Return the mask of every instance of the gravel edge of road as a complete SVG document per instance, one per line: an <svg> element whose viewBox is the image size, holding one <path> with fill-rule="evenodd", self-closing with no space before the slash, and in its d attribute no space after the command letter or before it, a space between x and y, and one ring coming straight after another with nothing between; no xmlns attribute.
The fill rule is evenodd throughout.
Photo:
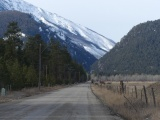
<svg viewBox="0 0 160 120"><path fill-rule="evenodd" d="M92 88L90 83L90 88L93 95L101 102L103 106L108 108L112 114L121 118L124 120L128 120L121 115L115 112L114 111L114 110L105 103L99 96L94 93Z"/></svg>
<svg viewBox="0 0 160 120"><path fill-rule="evenodd" d="M41 92L43 91L33 93L33 94L28 96L24 95L23 95L19 97L14 97L2 96L4 97L0 96L0 104L8 103L21 100L26 99L30 97L32 97L45 94L51 92L56 92L56 91L70 87L74 86L72 85L67 85L65 86L61 86L60 88L56 88L49 91L45 91Z"/></svg>

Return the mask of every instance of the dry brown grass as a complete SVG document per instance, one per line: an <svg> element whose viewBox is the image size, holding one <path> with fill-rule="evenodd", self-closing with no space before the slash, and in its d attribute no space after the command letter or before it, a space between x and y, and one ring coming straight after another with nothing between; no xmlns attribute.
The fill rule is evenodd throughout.
<svg viewBox="0 0 160 120"><path fill-rule="evenodd" d="M139 92L143 87L143 85L145 85L147 89L147 91L149 91L151 86L155 88L154 86L156 86L157 88L157 93L155 92L157 105L156 109L153 105L154 104L149 104L147 107L144 101L141 101L140 96L139 96L137 100L134 96L128 93L125 94L125 97L122 95L116 92L110 91L112 90L107 90L107 88L105 87L101 87L97 85L93 85L91 86L92 90L103 102L104 103L111 108L114 112L118 113L124 117L125 118L129 120L160 120L160 107L158 103L160 103L160 97L158 97L158 88L160 89L160 85L157 86L157 82L156 84L152 82L126 82L125 85L130 88L130 89L136 85L138 90L138 93L141 93ZM118 86L119 84L119 82L114 82L109 85L113 86ZM148 94L148 98L151 98L152 98L150 94ZM149 99L149 102L154 102L150 99Z"/></svg>
<svg viewBox="0 0 160 120"><path fill-rule="evenodd" d="M62 86L61 84L61 86L47 87L41 87L40 90L36 87L37 88L25 88L19 91L13 91L7 92L7 95L2 97L1 95L0 98L0 103L9 102L15 100L19 100L19 99L35 95L41 94L43 93L52 91L60 89L61 89L69 86L66 85Z"/></svg>
<svg viewBox="0 0 160 120"><path fill-rule="evenodd" d="M21 90L21 93L22 91L25 96L26 97L33 96L34 95L43 93L48 92L59 89L66 87L67 86L56 86L52 87L41 87L39 91L39 88L26 88L28 89L25 88Z"/></svg>

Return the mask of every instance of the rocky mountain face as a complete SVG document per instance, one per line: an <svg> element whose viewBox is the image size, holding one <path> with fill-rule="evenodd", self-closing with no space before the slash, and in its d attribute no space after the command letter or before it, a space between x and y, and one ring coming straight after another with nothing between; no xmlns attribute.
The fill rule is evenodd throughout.
<svg viewBox="0 0 160 120"><path fill-rule="evenodd" d="M73 58L81 64L83 65L86 70L89 70L91 64L101 57L106 53L112 49L115 44L115 42L81 25L77 24L62 17L57 15L58 14L48 12L42 9L32 5L22 0L1 0L0 3L0 9L1 13L0 14L1 16L5 16L6 13L8 15L5 17L6 21L5 21L3 17L0 17L0 19L2 19L3 23L4 24L0 23L0 26L4 26L5 22L14 21L18 21L21 27L22 31L27 36L33 35L37 33L42 35L44 40L48 43L51 37L57 40L58 40L67 47L69 52ZM2 37L4 30L5 29L2 30L1 28L0 34ZM23 18L27 17L28 23L26 23L26 19ZM21 13L15 12L16 11L22 12ZM14 14L9 13L12 11ZM6 12L2 12L4 11L8 11L8 13ZM22 13L23 13L27 13L23 15L22 14Z"/></svg>

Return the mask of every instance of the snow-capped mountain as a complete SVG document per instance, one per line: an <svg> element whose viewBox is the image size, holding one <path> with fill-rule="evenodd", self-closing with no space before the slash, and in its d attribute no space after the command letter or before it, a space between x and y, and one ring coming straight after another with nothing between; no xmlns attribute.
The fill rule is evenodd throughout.
<svg viewBox="0 0 160 120"><path fill-rule="evenodd" d="M79 49L83 50L87 52L93 56L97 59L101 58L103 55L111 49L112 49L115 44L115 42L91 30L78 24L73 23L73 22L66 19L56 14L51 13L44 10L40 8L34 6L22 0L0 0L0 11L13 10L19 11L21 12L31 14L35 21L36 21L39 23L43 23L49 28L47 29L42 29L42 27L39 27L39 32L48 31L48 37L50 37L51 33L55 33L54 37L57 38L61 39L61 42L67 43L71 44L69 48L73 47L72 48L76 46L77 49ZM79 53L73 50L69 50L72 56L73 56ZM82 64L86 64L87 64L87 60L86 63L83 61Z"/></svg>

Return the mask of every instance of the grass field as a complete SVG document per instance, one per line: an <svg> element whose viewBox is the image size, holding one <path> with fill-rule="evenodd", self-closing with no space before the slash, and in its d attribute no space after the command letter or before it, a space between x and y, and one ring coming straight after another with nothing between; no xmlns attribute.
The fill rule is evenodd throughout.
<svg viewBox="0 0 160 120"><path fill-rule="evenodd" d="M108 106L114 111L117 113L118 113L128 120L160 120L160 83L155 82L151 82L147 81L148 82L124 82L124 85L126 85L126 93L124 94L120 94L120 92L118 92L118 86L121 84L118 82L108 82L104 85L103 86L95 85L92 84L91 88L94 93L95 94ZM146 105L145 100L144 94L141 95L141 90L143 94L143 86L147 87L146 88L148 101L148 105ZM151 88L154 88L154 92L156 97L156 108L154 105L153 98L151 92ZM138 96L138 98L136 98L135 91L135 87L136 85ZM113 88L111 89L107 89L107 85L108 86L111 86L109 87L108 88Z"/></svg>

